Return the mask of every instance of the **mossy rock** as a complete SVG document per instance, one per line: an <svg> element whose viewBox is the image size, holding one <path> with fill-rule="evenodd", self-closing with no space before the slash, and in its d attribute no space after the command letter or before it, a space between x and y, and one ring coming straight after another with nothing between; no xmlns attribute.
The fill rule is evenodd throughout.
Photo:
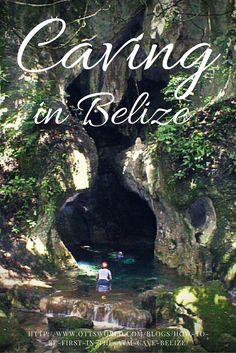
<svg viewBox="0 0 236 353"><path fill-rule="evenodd" d="M29 309L38 309L39 303L41 298L50 294L53 290L52 288L36 287L32 287L25 285L23 286L15 286L15 287L12 293L14 300L12 306L13 307L22 307L22 306Z"/></svg>
<svg viewBox="0 0 236 353"><path fill-rule="evenodd" d="M172 293L166 293L162 295L164 296L158 296L156 297L155 308L155 318L157 322L159 319L164 320L166 320L170 322L176 322L177 318L176 308L175 305Z"/></svg>
<svg viewBox="0 0 236 353"><path fill-rule="evenodd" d="M77 317L53 317L48 319L49 326L49 330L51 331L77 330L81 328L89 328L89 329L93 327L93 322L89 320Z"/></svg>
<svg viewBox="0 0 236 353"><path fill-rule="evenodd" d="M232 342L236 342L231 340L228 345L221 340L226 337L230 337L235 338L236 330L236 322L235 317L236 313L236 309L226 297L226 293L222 285L219 281L213 281L204 285L194 286L188 286L177 289L174 294L177 305L184 307L191 315L195 315L201 319L202 319L202 324L203 332L198 334L198 339L200 343L207 351L214 352L232 352ZM235 345L233 352L236 348Z"/></svg>
<svg viewBox="0 0 236 353"><path fill-rule="evenodd" d="M5 351L13 353L14 352L19 352L23 353L33 351L33 346L30 338L27 334L19 325L15 320L7 318L8 317L0 317L0 352L4 352Z"/></svg>
<svg viewBox="0 0 236 353"><path fill-rule="evenodd" d="M140 294L135 301L135 304L142 309L150 311L154 322L157 322L161 320L165 320L171 323L176 322L177 318L176 308L174 299L172 293L167 291L166 288L158 287Z"/></svg>

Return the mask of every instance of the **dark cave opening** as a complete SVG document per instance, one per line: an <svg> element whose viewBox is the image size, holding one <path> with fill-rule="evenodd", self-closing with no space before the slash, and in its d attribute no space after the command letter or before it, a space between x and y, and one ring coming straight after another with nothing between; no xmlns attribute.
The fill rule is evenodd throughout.
<svg viewBox="0 0 236 353"><path fill-rule="evenodd" d="M194 234L196 235L195 236L196 242L200 244L201 242L201 236L204 234L202 232L198 232Z"/></svg>
<svg viewBox="0 0 236 353"><path fill-rule="evenodd" d="M146 250L153 256L157 225L155 216L146 201L142 199L136 194L125 189L120 183L116 175L111 169L107 168L102 174L98 174L94 187L90 191L85 191L68 199L59 210L56 223L58 232L62 240L71 253L76 257L79 247L86 245L92 245L110 247L116 250L141 248Z"/></svg>
<svg viewBox="0 0 236 353"><path fill-rule="evenodd" d="M189 213L192 226L196 228L200 228L203 227L206 221L207 216L206 201L203 199L198 199L192 204L190 206L188 211ZM200 238L202 234L198 234L198 236L196 236L196 241L199 242L200 242Z"/></svg>

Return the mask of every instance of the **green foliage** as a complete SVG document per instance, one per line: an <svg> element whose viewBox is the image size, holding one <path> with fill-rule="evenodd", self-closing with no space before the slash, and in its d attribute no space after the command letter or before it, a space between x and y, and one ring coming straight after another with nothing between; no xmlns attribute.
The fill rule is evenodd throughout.
<svg viewBox="0 0 236 353"><path fill-rule="evenodd" d="M2 103L2 107L0 111L1 130L5 149L7 147L10 153L10 157L14 158L18 158L22 155L34 145L39 134L40 128L34 121L34 116L40 107L41 112L46 114L47 110L51 103L55 101L56 98L52 99L51 95L53 91L53 81L46 81L43 85L39 83L37 79L33 78L29 78L26 76L21 79L20 84L20 89L16 90L11 90L4 93L0 97ZM10 109L8 101L14 102L16 109ZM6 103L4 107L4 102Z"/></svg>
<svg viewBox="0 0 236 353"><path fill-rule="evenodd" d="M177 111L183 108L188 108L191 116L190 120L186 123L179 125L172 123L160 127L149 135L149 151L154 161L158 161L159 157L162 152L169 154L174 177L170 178L170 182L202 174L207 175L211 174L216 174L219 166L229 174L236 172L236 165L235 138L231 131L235 128L235 114L236 102L233 98L211 105L216 94L223 89L228 79L233 80L233 68L235 65L235 59L231 58L230 53L232 43L235 37L235 30L230 30L228 37L219 37L215 43L222 55L220 61L213 65L204 72L202 77L195 90L196 93L187 100L175 100L174 93L177 87L190 75L180 71L172 76L168 85L163 91L167 102L171 104L172 109ZM195 69L197 68L198 64L196 62ZM195 59L191 58L190 62Z"/></svg>
<svg viewBox="0 0 236 353"><path fill-rule="evenodd" d="M32 351L33 346L30 338L27 334L19 325L15 320L8 318L0 318L0 351L3 352L7 351L10 352L14 353L20 352L25 353L30 351L31 350Z"/></svg>
<svg viewBox="0 0 236 353"><path fill-rule="evenodd" d="M229 301L226 296L225 290L223 288L221 282L216 281L204 286L191 286L180 288L175 291L175 297L178 304L185 308L188 312L198 316L203 320L203 331L208 334L199 337L200 342L207 351L214 352L231 352L233 351L222 344L222 334L228 334L234 336L236 331L236 320L235 322L236 309Z"/></svg>
<svg viewBox="0 0 236 353"><path fill-rule="evenodd" d="M55 199L60 195L61 191L61 189L59 185L58 186L58 182L55 177L56 176L47 176L41 181L40 185L41 205L42 210L47 214L49 215L54 213L56 209L57 205L56 206Z"/></svg>
<svg viewBox="0 0 236 353"><path fill-rule="evenodd" d="M18 129L22 132L29 132L35 129L35 124L33 118L41 104L44 109L45 113L46 111L47 104L50 104L50 92L53 86L52 81L46 81L44 85L39 86L39 82L35 79L26 77L20 81L20 89L16 91L12 90L8 93L8 97L13 100L22 99L24 104L19 104L17 111L7 116L6 123L10 122L15 121L15 118L20 116L20 123ZM27 97L25 97L26 91L27 93Z"/></svg>
<svg viewBox="0 0 236 353"><path fill-rule="evenodd" d="M1 202L6 213L10 214L15 216L8 222L12 227L12 231L17 234L20 232L20 228L19 224L25 220L25 214L30 211L31 217L26 220L26 224L30 227L34 227L34 219L36 215L36 208L35 210L36 202L36 179L32 177L27 179L22 176L16 175L14 178L10 179L8 183L2 185L0 189Z"/></svg>
<svg viewBox="0 0 236 353"><path fill-rule="evenodd" d="M30 178L26 180L24 177L15 176L15 178L10 180L8 184L7 185L3 185L1 190L5 200L8 198L16 197L16 196L20 198L21 197L23 196L25 200L28 200L32 198L34 194L35 178Z"/></svg>
<svg viewBox="0 0 236 353"><path fill-rule="evenodd" d="M7 224L14 233L23 233L28 234L28 231L35 226L39 212L39 210L48 213L55 211L55 199L60 191L57 182L53 176L46 176L42 179L40 167L39 166L45 156L48 156L47 145L39 142L40 137L43 133L42 128L34 123L34 116L39 109L46 114L48 107L58 99L55 93L55 82L48 80L40 81L40 78L35 75L22 75L19 80L19 89L12 89L8 81L9 79L5 72L6 68L1 70L2 77L0 99L1 104L0 115L1 126L0 131L1 135L0 162L3 177L0 184L0 206L4 211L7 216Z"/></svg>
<svg viewBox="0 0 236 353"><path fill-rule="evenodd" d="M185 178L197 173L204 173L204 175L217 173L219 164L227 174L236 172L236 165L235 138L232 134L232 130L235 126L234 114L236 105L235 100L229 100L213 106L210 110L200 112L196 114L195 120L188 124L178 125L170 124L160 127L152 134L150 134L149 145L150 152L154 160L158 160L161 152L165 152L169 153L174 171L174 180Z"/></svg>
<svg viewBox="0 0 236 353"><path fill-rule="evenodd" d="M55 87L55 81L41 78L34 74L22 74L19 78L17 84L18 88L13 90L12 86L11 79L6 73L8 69L6 65L0 68L0 73L3 78L1 82L0 99L1 109L0 107L1 138L0 161L3 157L3 152L7 153L9 158L15 158L19 159L24 156L27 151L34 145L37 140L41 127L35 124L34 117L40 107L42 114L46 113L50 105L58 100Z"/></svg>

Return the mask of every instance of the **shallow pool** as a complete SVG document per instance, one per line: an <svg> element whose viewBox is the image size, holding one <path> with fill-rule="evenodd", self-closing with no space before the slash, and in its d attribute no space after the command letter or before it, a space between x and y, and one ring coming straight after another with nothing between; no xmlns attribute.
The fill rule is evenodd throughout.
<svg viewBox="0 0 236 353"><path fill-rule="evenodd" d="M107 261L113 277L111 293L108 295L112 298L117 299L121 296L125 295L134 296L138 293L152 288L158 285L163 285L171 291L176 287L183 285L189 284L189 280L179 275L176 270L167 267L154 259L152 254L146 249L135 249L133 251L122 249L123 254L123 258L117 258L118 251L113 249L109 249L102 247L97 247L85 246L78 249L77 256L77 260L78 270L65 273L59 276L56 282L57 289L61 290L72 291L76 290L78 295L93 298L97 297L96 284L96 275L101 265L101 261Z"/></svg>

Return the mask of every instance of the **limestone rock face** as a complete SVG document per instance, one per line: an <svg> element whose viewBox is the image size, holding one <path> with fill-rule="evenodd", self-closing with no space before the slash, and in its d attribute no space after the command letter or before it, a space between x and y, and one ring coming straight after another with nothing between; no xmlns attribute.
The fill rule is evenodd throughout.
<svg viewBox="0 0 236 353"><path fill-rule="evenodd" d="M144 42L144 48L147 53L150 49L150 45L156 43L160 48L164 48L168 43L173 43L174 49L172 56L175 61L179 59L185 52L198 43L210 43L213 47L216 54L219 50L214 42L217 38L229 32L233 26L234 19L232 15L234 6L234 2L229 0L219 1L191 1L185 0L180 3L169 1L153 1L146 7L144 18L144 31L145 35ZM211 96L234 96L235 93L233 83L228 81L221 84L218 79L214 83L210 82L203 89L202 93L206 95L210 93ZM158 59L154 65L158 66L160 62ZM201 102L196 99L196 103L201 106ZM200 89L196 88L195 92L200 92Z"/></svg>
<svg viewBox="0 0 236 353"><path fill-rule="evenodd" d="M155 247L155 254L157 258L171 267L177 268L179 272L196 276L202 272L202 265L199 259L199 248L192 245L196 243L193 233L187 223L184 216L177 211L165 197L163 190L163 185L166 181L164 179L161 163L154 174L154 168L147 151L146 145L138 138L134 146L118 155L116 161L116 165L119 172L120 178L125 187L136 193L142 198L146 200L156 216L157 224Z"/></svg>
<svg viewBox="0 0 236 353"><path fill-rule="evenodd" d="M179 272L195 277L211 278L215 269L228 286L232 285L235 277L234 249L235 235L234 221L235 187L230 178L221 176L214 179L202 178L200 190L193 190L190 182L176 182L172 188L169 182L171 165L167 155L160 155L157 162L151 161L146 143L137 138L136 144L118 155L115 162L117 171L124 187L136 193L147 202L155 215L157 224L155 244L155 254L158 259L172 267L177 268Z"/></svg>
<svg viewBox="0 0 236 353"><path fill-rule="evenodd" d="M134 192L138 193L144 199L147 201L150 201L151 197L155 197L154 192L155 192L155 188L159 181L158 175L156 176L154 167L150 158L147 154L147 150L145 145L140 138L137 138L134 146L118 155L116 162L117 167L121 177L125 176L122 180L125 186Z"/></svg>
<svg viewBox="0 0 236 353"><path fill-rule="evenodd" d="M59 267L64 267L73 266L75 262L72 256L60 238L55 227L55 220L57 212L64 202L78 193L90 188L94 181L96 175L97 165L97 154L96 149L92 140L80 126L77 131L68 126L63 135L60 135L53 139L54 143L58 140L58 146L52 152L51 158L52 164L48 163L48 168L54 171L54 176L60 191L52 201L54 205L51 213L45 212L41 213L33 230L31 238L28 242L28 249L37 254L53 256ZM45 175L49 172L46 168Z"/></svg>
<svg viewBox="0 0 236 353"><path fill-rule="evenodd" d="M149 41L153 40L157 41L160 46L164 46L165 44L172 43L175 45L175 51L174 55L177 59L181 54L192 46L197 43L204 42L209 40L213 41L219 34L226 32L230 24L229 22L230 16L230 9L233 5L231 1L226 0L224 1L212 1L202 2L194 1L190 3L186 1L181 2L181 6L178 6L178 3L175 4L170 1L164 1L162 5L159 1L154 1L147 7L145 16L144 27L146 36ZM195 21L188 20L190 16L190 14L195 15ZM220 18L211 14L222 14L222 18ZM200 28L204 28L205 30L201 32ZM149 33L148 29L152 29Z"/></svg>
<svg viewBox="0 0 236 353"><path fill-rule="evenodd" d="M53 129L46 131L42 131L38 136L34 153L20 165L22 173L26 178L30 176L38 180L33 193L37 194L37 203L35 198L33 209L29 209L28 214L25 215L26 219L35 215L34 220L30 227L24 228L25 234L21 240L19 236L8 241L11 245L10 255L13 250L15 257L25 265L29 266L31 270L35 270L40 273L58 268L66 268L75 266L75 260L64 244L59 236L55 227L56 214L65 201L70 197L91 187L95 179L97 168L97 152L93 141L81 127L76 128L70 125L66 125L61 129ZM4 263L6 267L14 265L9 257Z"/></svg>

